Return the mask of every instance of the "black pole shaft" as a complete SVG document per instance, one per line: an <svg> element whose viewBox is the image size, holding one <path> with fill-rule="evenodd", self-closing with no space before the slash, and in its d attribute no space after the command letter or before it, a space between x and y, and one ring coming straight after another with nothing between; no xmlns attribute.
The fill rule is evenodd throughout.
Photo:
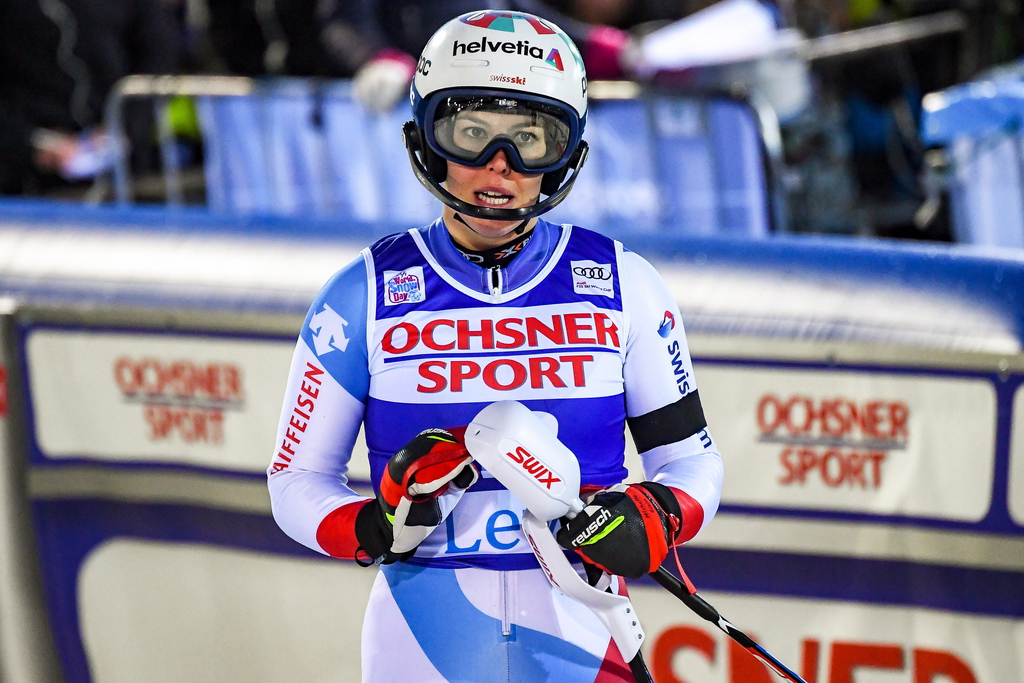
<svg viewBox="0 0 1024 683"><path fill-rule="evenodd" d="M761 659L780 675L796 683L806 683L806 681L769 653L760 645L721 616L716 609L695 593L691 593L687 585L662 566L648 575L668 590L699 616L707 621L713 623L730 637L753 654Z"/></svg>
<svg viewBox="0 0 1024 683"><path fill-rule="evenodd" d="M636 655L628 663L631 671L637 683L653 683L653 680L647 668L640 651L637 651Z"/></svg>

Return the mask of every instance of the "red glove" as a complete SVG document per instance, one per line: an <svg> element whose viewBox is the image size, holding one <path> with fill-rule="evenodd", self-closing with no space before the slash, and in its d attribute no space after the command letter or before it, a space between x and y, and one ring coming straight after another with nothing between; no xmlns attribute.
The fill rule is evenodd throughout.
<svg viewBox="0 0 1024 683"><path fill-rule="evenodd" d="M410 556L424 539L443 522L464 493L478 479L478 472L462 440L464 428L449 430L429 429L420 433L390 459L381 480L378 496L369 502L343 506L326 517L318 528L317 539L323 549L333 556L352 557L367 563L390 563ZM353 534L359 546L354 552L351 548Z"/></svg>

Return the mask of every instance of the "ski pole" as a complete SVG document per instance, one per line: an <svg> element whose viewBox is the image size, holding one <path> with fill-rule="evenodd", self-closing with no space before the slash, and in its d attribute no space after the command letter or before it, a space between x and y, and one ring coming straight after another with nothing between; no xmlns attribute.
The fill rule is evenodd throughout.
<svg viewBox="0 0 1024 683"><path fill-rule="evenodd" d="M466 430L466 445L470 452L491 474L524 503L527 511L523 519L523 529L548 578L555 587L592 609L609 629L624 659L630 656L630 667L640 683L652 680L638 652L643 633L629 599L598 590L580 577L571 566L547 526L548 521L562 517L574 517L585 507L579 498L580 476L579 464L574 454L557 440L555 431L549 429L534 413L518 402L505 401L492 404L481 411ZM781 676L795 683L807 682L783 664L752 639L723 618L712 606L696 594L696 590L680 567L683 582L662 567L649 575L702 618L711 622ZM546 474L541 482L535 472L519 467L519 461L503 455L510 450L518 452L519 447L536 460Z"/></svg>
<svg viewBox="0 0 1024 683"><path fill-rule="evenodd" d="M681 568L682 581L662 566L648 575L675 596L700 617L714 624L731 638L767 665L780 676L796 683L807 683L804 679L786 666L745 633L741 631L719 614L715 608L697 594L696 589Z"/></svg>
<svg viewBox="0 0 1024 683"><path fill-rule="evenodd" d="M518 402L506 401L492 404L481 411L466 429L466 445L473 457L522 502L526 508L522 522L523 531L549 581L564 594L588 607L608 629L624 661L628 662L637 683L654 683L639 650L644 638L643 629L628 596L615 594L592 586L578 574L569 562L547 525L550 521L564 516L573 517L585 508L579 497L580 471L578 460L556 437L554 431L540 421L538 416ZM524 469L504 453L520 452L544 454L544 470L533 472ZM541 471L543 482L535 475Z"/></svg>

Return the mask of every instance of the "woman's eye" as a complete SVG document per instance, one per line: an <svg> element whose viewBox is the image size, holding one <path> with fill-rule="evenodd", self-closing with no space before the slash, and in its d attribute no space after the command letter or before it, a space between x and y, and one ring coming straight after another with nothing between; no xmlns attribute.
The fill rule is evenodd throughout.
<svg viewBox="0 0 1024 683"><path fill-rule="evenodd" d="M538 136L530 131L518 131L515 136L517 142L521 144L535 144L538 140Z"/></svg>
<svg viewBox="0 0 1024 683"><path fill-rule="evenodd" d="M467 137L474 138L483 138L487 136L486 132L483 128L479 127L467 127L462 130L462 134Z"/></svg>

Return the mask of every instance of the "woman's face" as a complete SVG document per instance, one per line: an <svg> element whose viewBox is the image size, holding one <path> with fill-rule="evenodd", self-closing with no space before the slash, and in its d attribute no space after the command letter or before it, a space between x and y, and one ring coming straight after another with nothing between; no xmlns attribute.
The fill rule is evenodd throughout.
<svg viewBox="0 0 1024 683"><path fill-rule="evenodd" d="M470 167L448 161L446 186L449 192L458 198L474 205L507 209L513 209L533 205L539 200L542 175L519 173L512 168L504 151L500 149L485 165L477 167ZM454 140L464 149L478 151L497 135L507 135L517 147L524 159L541 157L544 153L544 133L540 126L533 123L531 117L488 112L471 111L458 115L453 133ZM447 227L457 241L467 247L480 250L500 246L513 238L513 230L523 221L502 221L478 219L462 215L468 226L454 219L455 211L445 206L444 213Z"/></svg>

